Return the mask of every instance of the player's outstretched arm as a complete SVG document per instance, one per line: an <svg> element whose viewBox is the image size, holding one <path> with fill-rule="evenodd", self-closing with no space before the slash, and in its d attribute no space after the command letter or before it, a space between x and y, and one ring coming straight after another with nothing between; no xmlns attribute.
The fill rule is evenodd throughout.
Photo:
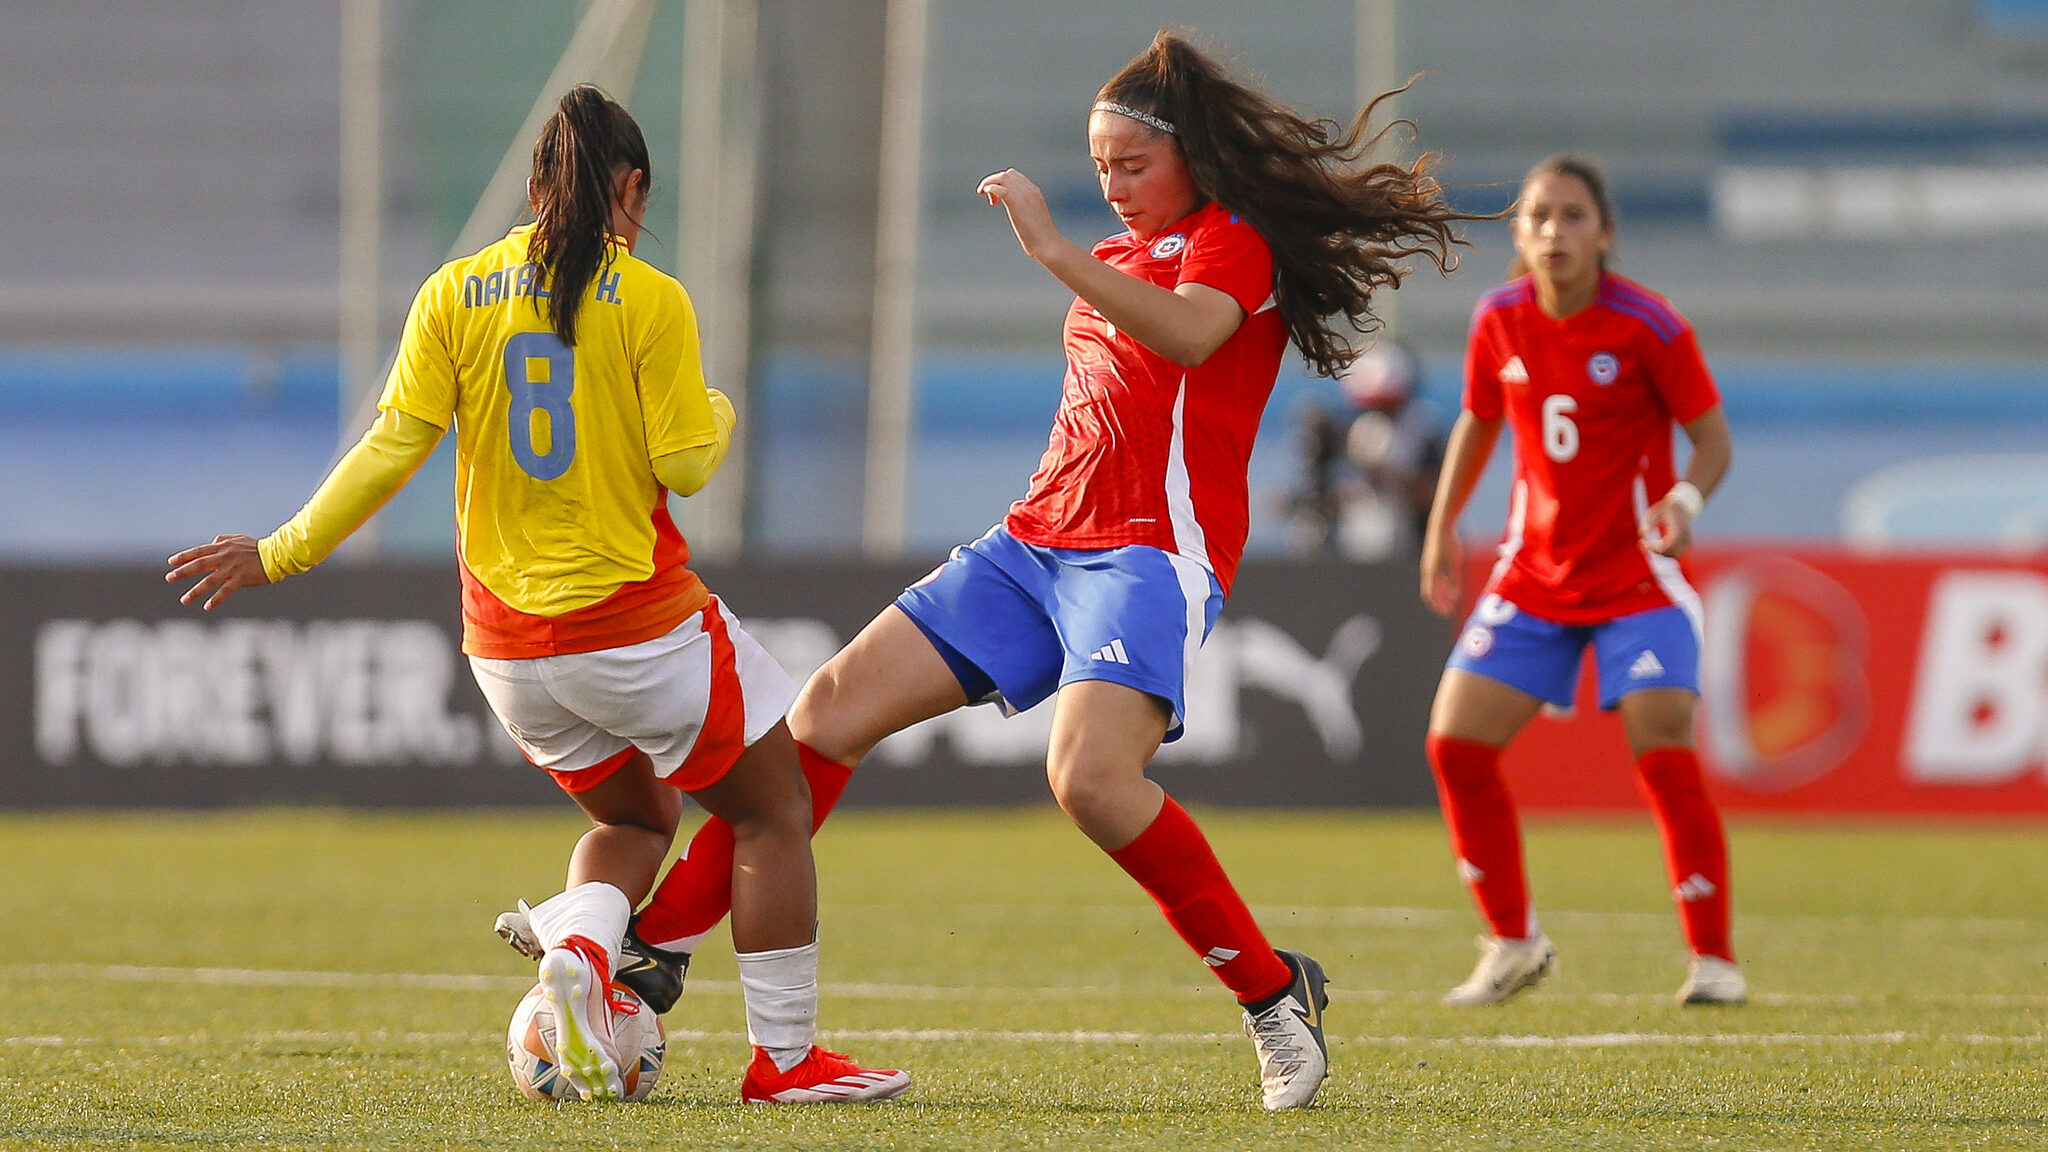
<svg viewBox="0 0 2048 1152"><path fill-rule="evenodd" d="M168 584L201 575L200 581L181 596L181 603L190 604L204 595L203 609L212 611L240 588L269 583L307 570L323 560L407 482L434 449L445 429L393 409L385 409L370 430L338 463L311 498L291 520L260 542L243 535L216 536L210 543L180 552L169 558Z"/></svg>

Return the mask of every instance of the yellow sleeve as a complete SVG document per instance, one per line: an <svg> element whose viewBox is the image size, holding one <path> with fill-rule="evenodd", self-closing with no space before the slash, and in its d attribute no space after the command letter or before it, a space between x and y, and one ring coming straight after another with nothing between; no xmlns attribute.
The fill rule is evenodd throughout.
<svg viewBox="0 0 2048 1152"><path fill-rule="evenodd" d="M397 410L443 429L452 426L457 405L456 365L448 325L460 292L460 280L446 267L423 283L409 311L402 333L399 346L378 407Z"/></svg>
<svg viewBox="0 0 2048 1152"><path fill-rule="evenodd" d="M654 457L651 462L655 476L668 490L685 497L693 495L710 480L722 463L730 445L737 416L728 398L719 390L709 389L708 398L717 436L713 442Z"/></svg>
<svg viewBox="0 0 2048 1152"><path fill-rule="evenodd" d="M257 544L266 575L271 582L309 570L330 555L336 547L389 500L412 476L433 450L445 430L418 418L387 407L360 441L343 457L304 506L286 523Z"/></svg>
<svg viewBox="0 0 2048 1152"><path fill-rule="evenodd" d="M723 430L713 414L702 366L698 328L692 304L680 285L664 275L658 283L657 307L649 311L647 323L638 333L631 353L650 460L689 449L710 446L730 434L730 407Z"/></svg>

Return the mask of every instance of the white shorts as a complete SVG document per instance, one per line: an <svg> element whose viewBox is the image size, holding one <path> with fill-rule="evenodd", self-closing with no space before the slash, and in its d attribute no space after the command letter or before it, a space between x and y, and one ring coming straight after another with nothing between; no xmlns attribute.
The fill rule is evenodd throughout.
<svg viewBox="0 0 2048 1152"><path fill-rule="evenodd" d="M469 658L474 676L494 714L531 762L547 770L571 793L597 786L639 749L647 754L658 776L689 792L720 781L742 752L780 721L794 701L798 687L778 662L733 620L715 596L704 609L664 636L637 644L582 653L520 659Z"/></svg>

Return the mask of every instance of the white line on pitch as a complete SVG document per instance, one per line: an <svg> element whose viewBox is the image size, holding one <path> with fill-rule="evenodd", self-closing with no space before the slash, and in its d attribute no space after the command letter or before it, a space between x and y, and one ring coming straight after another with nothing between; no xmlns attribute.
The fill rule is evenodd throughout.
<svg viewBox="0 0 2048 1152"><path fill-rule="evenodd" d="M1823 1045L1892 1046L1914 1043L2037 1046L2048 1041L2048 1035L1928 1034L1896 1031L1864 1034L1789 1033L1709 1033L1687 1034L1649 1032L1451 1037L1395 1035L1330 1037L1332 1043L1381 1048L1422 1047L1453 1048L1566 1049L1709 1045L1732 1047ZM110 1037L0 1036L0 1047L72 1048L107 1046L154 1047L288 1043L445 1045L495 1043L503 1038L496 1032L283 1031L242 1034ZM1150 1032L1089 1030L875 1029L831 1029L823 1035L834 1041L897 1041L931 1043L995 1043L1109 1045L1238 1043L1241 1032ZM667 1029L669 1042L740 1041L744 1034L693 1029Z"/></svg>
<svg viewBox="0 0 2048 1152"><path fill-rule="evenodd" d="M1254 915L1265 925L1325 929L1440 929L1479 924L1475 914L1467 910L1393 906L1297 906L1253 904ZM1870 913L1825 915L1743 912L1742 922L1833 931L1973 932L1991 934L2048 934L2048 922L2016 917L1948 917ZM960 920L1006 922L1043 918L1152 921L1158 913L1150 903L1124 904L1004 904L978 903L947 905L936 914ZM1673 911L1622 911L1543 909L1542 918L1547 925L1604 929L1668 930L1676 920ZM909 905L834 903L835 913L896 917L909 910ZM935 914L921 906L916 909L920 917Z"/></svg>
<svg viewBox="0 0 2048 1152"><path fill-rule="evenodd" d="M463 974L373 973L328 971L122 965L53 964L26 964L0 967L0 975L52 979L251 986L367 988L409 988L464 991L522 991L532 986L533 978Z"/></svg>
<svg viewBox="0 0 2048 1152"><path fill-rule="evenodd" d="M0 966L0 976L55 981L96 981L273 987L396 988L468 992L524 991L532 985L532 977L521 975L374 973L332 971L44 963ZM1221 994L1215 987L1196 985L1133 987L1075 986L998 986L970 987L850 982L822 984L821 991L827 999L886 1001L1042 1001L1153 1000L1215 998ZM1894 993L1880 992L1866 994L1754 993L1750 1000L1759 1006L1849 1008L1894 1004L2029 1008L2048 1007L2048 994ZM1439 993L1408 990L1330 988L1331 998L1337 1002L1434 1004ZM1543 1001L1629 1005L1667 1002L1668 993L1572 993L1547 989L1539 995ZM687 984L696 997L739 995L738 982L697 978Z"/></svg>

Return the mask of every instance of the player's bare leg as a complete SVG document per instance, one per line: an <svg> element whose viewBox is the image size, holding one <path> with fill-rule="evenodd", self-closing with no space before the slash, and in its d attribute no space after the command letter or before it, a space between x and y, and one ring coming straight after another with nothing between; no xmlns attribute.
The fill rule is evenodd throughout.
<svg viewBox="0 0 2048 1152"><path fill-rule="evenodd" d="M1192 819L1143 773L1166 733L1170 718L1165 701L1122 684L1105 681L1078 681L1060 688L1048 756L1048 778L1057 801L1079 828L1154 897L1171 925L1238 998L1260 1062L1263 1102L1268 1109L1299 1108L1311 1103L1328 1070L1320 1013L1328 1002L1322 969L1312 958L1272 949Z"/></svg>
<svg viewBox="0 0 2048 1152"><path fill-rule="evenodd" d="M812 829L823 823L852 770L878 741L919 721L957 709L968 702L953 673L919 628L893 604L885 609L806 683L790 713L789 728L801 743L800 758L813 795ZM715 816L701 827L625 935L619 978L659 1012L669 1011L679 995L692 951L732 908L733 831L729 824ZM498 917L497 930L515 949L537 958L538 948L524 913L510 911Z"/></svg>
<svg viewBox="0 0 2048 1152"><path fill-rule="evenodd" d="M594 827L581 838L572 854L565 891L527 912L539 955L538 974L557 1021L556 1054L564 1073L581 1097L594 1100L617 1100L624 1094L621 1063L611 1031L610 995L612 970L632 907L649 890L672 838L680 810L679 796L656 778L648 758L637 750L600 783L572 794Z"/></svg>
<svg viewBox="0 0 2048 1152"><path fill-rule="evenodd" d="M855 766L879 740L918 721L956 709L968 702L953 673L917 626L896 607L887 607L843 650L809 678L791 710L787 727L798 742L798 761L812 791L811 829L821 824L840 795ZM658 889L637 925L649 944L685 954L728 913L731 906L732 829L715 818L700 828Z"/></svg>
<svg viewBox="0 0 2048 1152"><path fill-rule="evenodd" d="M626 763L595 788L574 795L595 826L578 841L570 860L567 887L572 889L594 879L616 884L632 907L646 898L672 843L684 801L681 793L655 776L648 756L636 749ZM629 987L659 1014L673 1005L689 961L648 947L635 934L630 921L621 939L610 945L615 978ZM538 962L546 951L533 924L531 912L522 902L519 910L499 915L495 930L516 950Z"/></svg>
<svg viewBox="0 0 2048 1152"><path fill-rule="evenodd" d="M736 951L747 952L801 947L814 941L816 922L816 876L810 846L810 798L786 724L779 723L745 750L721 780L690 795L710 814L725 821L734 829L732 938Z"/></svg>
<svg viewBox="0 0 2048 1152"><path fill-rule="evenodd" d="M584 792L572 794L593 824L571 852L565 889L594 880L612 884L621 890L634 906L647 896L673 841L683 806L682 795L655 776L650 759L636 748L626 762L603 782Z"/></svg>
<svg viewBox="0 0 2048 1152"><path fill-rule="evenodd" d="M788 726L779 722L746 750L720 781L691 794L706 810L732 827L731 928L754 1056L741 1086L742 1097L750 1102L829 1103L888 1099L906 1089L910 1077L897 1069L867 1069L816 1045L818 949L815 869L811 849L812 803Z"/></svg>
<svg viewBox="0 0 2048 1152"><path fill-rule="evenodd" d="M790 730L798 741L831 760L850 767L858 765L879 741L918 722L951 712L970 703L950 667L910 617L893 604L883 609L855 638L807 681L789 713Z"/></svg>

